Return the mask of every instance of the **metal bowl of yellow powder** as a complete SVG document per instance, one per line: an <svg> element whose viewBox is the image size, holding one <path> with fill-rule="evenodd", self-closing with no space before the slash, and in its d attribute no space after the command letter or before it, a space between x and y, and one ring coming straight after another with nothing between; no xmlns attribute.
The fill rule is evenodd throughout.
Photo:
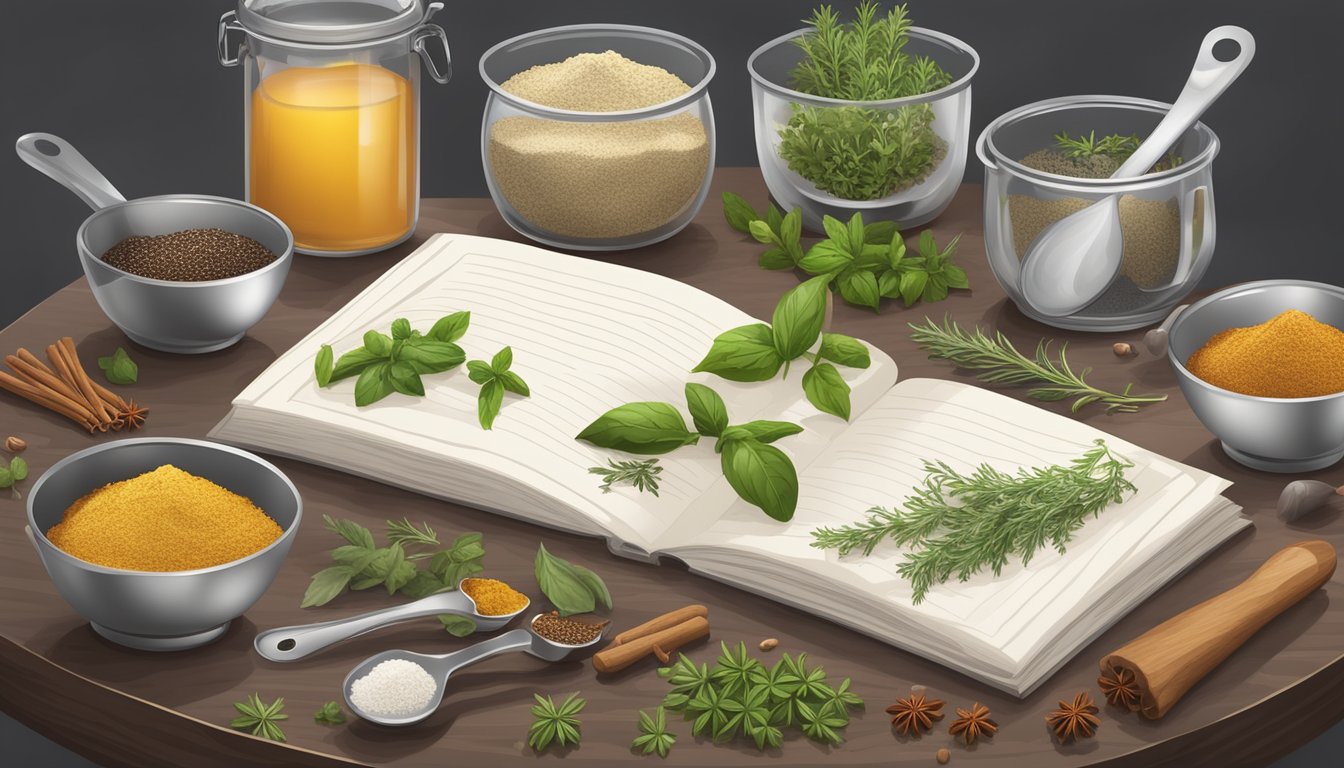
<svg viewBox="0 0 1344 768"><path fill-rule="evenodd" d="M1344 288L1323 283L1295 280L1271 280L1242 284L1215 293L1183 310L1168 330L1168 356L1191 409L1219 439L1229 457L1249 467L1270 472L1308 472L1333 465L1344 458Z"/></svg>
<svg viewBox="0 0 1344 768"><path fill-rule="evenodd" d="M28 532L49 575L66 602L90 621L94 630L113 642L144 650L179 650L203 645L223 635L232 620L247 611L268 588L288 552L301 519L302 503L296 487L277 467L245 451L211 442L180 438L143 438L115 441L78 452L55 464L37 480L27 498Z"/></svg>

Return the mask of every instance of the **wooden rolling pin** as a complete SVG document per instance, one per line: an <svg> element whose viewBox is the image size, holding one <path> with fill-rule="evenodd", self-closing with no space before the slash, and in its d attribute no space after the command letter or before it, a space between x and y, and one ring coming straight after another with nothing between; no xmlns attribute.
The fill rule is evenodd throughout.
<svg viewBox="0 0 1344 768"><path fill-rule="evenodd" d="M1267 623L1323 585L1335 573L1336 551L1326 541L1310 540L1292 544L1277 552L1242 583L1172 618L1100 660L1102 675L1117 680L1125 671L1134 675L1138 696L1130 708L1148 719L1161 719L1186 692Z"/></svg>

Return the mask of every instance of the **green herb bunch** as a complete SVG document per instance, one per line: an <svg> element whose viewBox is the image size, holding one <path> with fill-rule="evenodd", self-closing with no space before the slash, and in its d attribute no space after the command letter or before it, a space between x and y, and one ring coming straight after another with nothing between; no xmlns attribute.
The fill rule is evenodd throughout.
<svg viewBox="0 0 1344 768"><path fill-rule="evenodd" d="M7 462L0 461L0 489L13 488L17 483L27 479L29 472L27 461L19 456L15 455ZM13 492L17 495L17 489Z"/></svg>
<svg viewBox="0 0 1344 768"><path fill-rule="evenodd" d="M827 215L822 221L827 237L803 251L800 229L789 226L790 221L801 220L798 208L785 216L771 203L763 220L740 195L725 191L723 195L725 216L731 226L772 247L761 255L759 263L765 269L799 269L811 275L830 275L832 285L846 302L879 312L882 298L900 300L907 307L921 300L929 302L945 299L951 289L969 289L966 273L952 261L961 236L957 237L940 249L931 230L922 231L919 241L919 255L911 255L894 222L884 221L865 224L860 213L855 213L847 224Z"/></svg>
<svg viewBox="0 0 1344 768"><path fill-rule="evenodd" d="M657 753L661 758L666 758L677 737L667 731L667 723L666 710L665 706L658 706L652 715L640 710L638 727L641 735L635 738L632 743L631 748L635 750L641 750L646 755Z"/></svg>
<svg viewBox="0 0 1344 768"><path fill-rule="evenodd" d="M782 745L785 731L796 728L810 739L826 745L841 742L843 729L848 725L850 709L863 706L863 701L851 691L849 678L833 686L821 666L808 667L805 653L795 657L785 654L770 668L750 656L744 642L734 649L721 642L721 652L714 666L697 665L683 653L674 665L660 669L658 674L669 681L673 689L663 699L665 709L682 712L691 722L693 736L707 735L717 742L729 741L740 735L750 739L761 750Z"/></svg>
<svg viewBox="0 0 1344 768"><path fill-rule="evenodd" d="M301 603L303 608L324 605L347 590L361 590L379 586L385 587L389 595L398 593L417 599L439 592L455 590L460 580L480 573L485 552L480 532L459 535L448 548L443 547L436 532L426 524L416 527L407 520L387 522L388 546L378 547L368 529L352 521L335 519L324 514L325 527L347 542L329 552L335 564L313 576ZM470 618L444 615L439 617L446 630L458 637L473 633L476 627Z"/></svg>
<svg viewBox="0 0 1344 768"><path fill-rule="evenodd" d="M314 721L319 724L332 725L342 724L347 720L339 702L332 700L324 703L314 714Z"/></svg>
<svg viewBox="0 0 1344 768"><path fill-rule="evenodd" d="M603 580L590 569L569 562L550 553L542 543L535 557L534 571L538 586L560 615L567 616L593 612L599 605L609 612L613 607L613 602L609 591Z"/></svg>
<svg viewBox="0 0 1344 768"><path fill-rule="evenodd" d="M114 385L127 385L136 383L138 379L138 367L123 347L118 347L112 355L98 358L97 363L107 380Z"/></svg>
<svg viewBox="0 0 1344 768"><path fill-rule="evenodd" d="M925 462L925 478L898 511L874 506L862 522L837 528L819 528L813 532L813 547L837 550L843 556L856 549L868 556L885 539L910 549L896 569L912 585L914 603L922 602L930 588L955 576L962 582L987 567L998 577L1011 556L1019 556L1024 566L1047 544L1062 554L1075 531L1111 504L1118 504L1137 489L1125 476L1132 463L1113 454L1100 439L1095 446L1069 464L1021 470L1013 475L982 464L969 474L960 473L942 462Z"/></svg>
<svg viewBox="0 0 1344 768"><path fill-rule="evenodd" d="M489 363L479 360L468 361L469 379L482 386L478 396L478 420L483 429L490 430L501 408L505 391L524 397L530 396L530 389L523 379L510 369L513 361L513 353L510 347L506 346L495 355Z"/></svg>
<svg viewBox="0 0 1344 768"><path fill-rule="evenodd" d="M1071 137L1066 130L1055 135L1056 149L1067 157L1077 160L1085 160L1099 156L1109 157L1117 163L1123 164L1142 145L1142 139L1136 134L1125 135L1110 134L1098 139L1094 129L1086 136ZM1184 159L1169 151L1166 156L1153 167L1153 171L1168 170L1181 164Z"/></svg>
<svg viewBox="0 0 1344 768"><path fill-rule="evenodd" d="M535 705L530 709L534 720L528 731L528 745L536 752L542 752L554 742L562 746L579 743L581 739L580 727L581 723L577 716L586 705L586 700L574 693L557 706L551 697L534 694Z"/></svg>
<svg viewBox="0 0 1344 768"><path fill-rule="evenodd" d="M254 693L242 702L235 702L233 705L239 716L230 721L231 728L248 732L255 736L278 742L288 741L279 724L281 721L288 719L288 715L283 713L284 703L283 697L277 699L269 705L263 703L258 694Z"/></svg>
<svg viewBox="0 0 1344 768"><path fill-rule="evenodd" d="M736 382L755 382L771 380L782 371L786 379L792 361L802 358L812 362L801 381L806 398L819 410L848 420L851 411L850 388L836 367L867 368L870 364L870 355L866 345L851 337L822 331L832 274L826 274L807 280L785 293L776 305L771 324L758 323L731 329L717 336L710 349L692 372L707 372Z"/></svg>
<svg viewBox="0 0 1344 768"><path fill-rule="evenodd" d="M600 447L641 455L661 455L698 442L701 437L717 437L715 451L720 454L722 471L739 497L763 510L770 517L783 521L791 520L797 504L798 482L795 467L787 454L769 443L802 432L802 426L786 422L759 420L731 426L725 402L712 388L698 383L687 383L685 389L686 402L696 430L691 432L677 406L663 402L639 402L622 405L607 412L583 430L577 437ZM725 348L718 353L726 366L734 360L747 366L760 365L747 359L759 355L770 345L769 326L760 325L766 332L764 337L746 327L748 333L756 333L755 340L743 337L738 352ZM772 345L768 347L768 354L778 356ZM867 350L855 342L861 348L866 362ZM781 363L775 361L771 376ZM848 388L845 384L846 406L848 402ZM846 348L846 354L853 355L854 350ZM720 335L720 340L735 332ZM730 346L738 342L724 342Z"/></svg>
<svg viewBox="0 0 1344 768"><path fill-rule="evenodd" d="M599 487L605 493L610 493L614 484L628 484L638 491L651 493L655 497L659 496L658 476L662 473L663 468L657 459L623 461L609 460L608 465L589 467L589 473L602 476L603 480Z"/></svg>
<svg viewBox="0 0 1344 768"><path fill-rule="evenodd" d="M860 106L822 107L794 105L789 123L780 130L779 153L791 169L826 192L847 200L875 200L923 180L946 153L946 143L933 131L934 112L928 104L891 109ZM816 96L851 101L884 101L927 93L950 84L952 77L929 57L913 57L904 51L911 23L905 5L894 6L885 16L879 15L877 3L867 0L860 4L851 23L845 24L828 4L816 9L807 22L811 29L795 41L805 56L790 74L791 84L796 90Z"/></svg>

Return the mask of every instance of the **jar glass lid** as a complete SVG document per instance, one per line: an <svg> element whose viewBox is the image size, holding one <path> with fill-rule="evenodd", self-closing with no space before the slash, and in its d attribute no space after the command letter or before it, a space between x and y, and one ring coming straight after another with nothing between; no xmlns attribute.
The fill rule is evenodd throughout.
<svg viewBox="0 0 1344 768"><path fill-rule="evenodd" d="M239 0L237 18L249 32L289 41L312 43L347 43L389 37L411 30L426 18L426 4L420 0Z"/></svg>

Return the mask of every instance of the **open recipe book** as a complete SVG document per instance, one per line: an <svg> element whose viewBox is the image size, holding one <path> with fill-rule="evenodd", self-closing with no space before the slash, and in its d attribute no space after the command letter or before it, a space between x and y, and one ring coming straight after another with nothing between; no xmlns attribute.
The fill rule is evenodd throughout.
<svg viewBox="0 0 1344 768"><path fill-rule="evenodd" d="M814 614L949 666L987 684L1024 697L1093 637L1249 522L1220 493L1230 484L1072 420L976 387L928 378L898 381L895 361L873 347L869 369L839 368L852 389L851 422L817 411L803 396L798 368L784 380L739 385L707 374L689 374L721 331L756 321L720 299L669 278L505 241L439 234L398 264L269 367L238 396L212 438L366 475L405 488L564 530L605 537L614 552L648 561L665 555L684 561L693 571ZM903 550L883 544L869 558L811 547L813 529L856 522L872 505L898 506L922 480L925 460L941 460L962 471L984 462L1004 471L1069 462L1103 436L1111 449L1137 465L1128 474L1138 491L1082 526L1062 556L1047 546L1025 568L1014 559L997 578L987 570L968 581L935 585L918 606L896 568ZM663 456L659 497L620 485L604 494L590 468L624 456L574 439L580 431L608 409L633 401L664 401L684 407L684 385L691 380L709 384L723 396L733 423L772 418L801 424L804 432L773 443L793 458L801 489L794 519L782 524L738 498L723 476L712 438ZM485 359L510 344L516 370L532 388L528 399L508 395L491 432L477 425L477 392L464 367L425 377L425 398L394 395L364 408L354 407L354 377L320 389L313 378L314 355L324 342L340 353L359 345L366 329L384 330L399 316L420 329L459 309L473 313L462 345L469 359Z"/></svg>

